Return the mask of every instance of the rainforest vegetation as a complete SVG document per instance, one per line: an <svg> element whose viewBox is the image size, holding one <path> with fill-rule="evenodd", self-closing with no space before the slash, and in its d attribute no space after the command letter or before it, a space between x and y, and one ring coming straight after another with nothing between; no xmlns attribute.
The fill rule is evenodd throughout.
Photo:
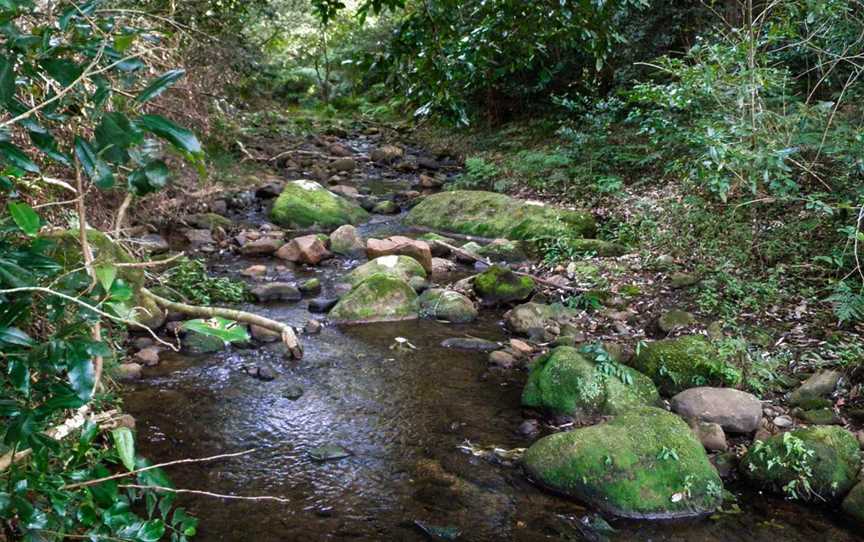
<svg viewBox="0 0 864 542"><path fill-rule="evenodd" d="M0 0L0 541L373 540L776 540L856 540L864 517L864 481L859 481L864 429L864 2L858 0Z"/></svg>

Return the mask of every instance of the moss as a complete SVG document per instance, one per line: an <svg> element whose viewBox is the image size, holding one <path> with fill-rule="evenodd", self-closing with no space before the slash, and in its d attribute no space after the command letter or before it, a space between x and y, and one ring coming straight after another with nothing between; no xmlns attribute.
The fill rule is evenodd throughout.
<svg viewBox="0 0 864 542"><path fill-rule="evenodd" d="M453 191L440 193L426 198L409 213L405 221L412 225L427 227L442 231L491 238L505 238L515 240L533 240L538 238L566 234L570 237L590 237L595 234L596 224L589 214L530 204L501 194L478 191Z"/></svg>
<svg viewBox="0 0 864 542"><path fill-rule="evenodd" d="M522 301L528 298L535 288L534 280L530 277L518 275L508 269L498 266L494 266L474 278L474 289L485 305L496 305Z"/></svg>
<svg viewBox="0 0 864 542"><path fill-rule="evenodd" d="M860 482L854 486L854 487L842 502L842 508L845 513L860 523L864 523L864 482Z"/></svg>
<svg viewBox="0 0 864 542"><path fill-rule="evenodd" d="M355 269L345 277L346 282L354 286L362 282L374 274L385 274L393 276L407 282L413 277L427 278L426 272L420 263L416 260L408 256L400 255L392 255L377 258L360 266Z"/></svg>
<svg viewBox="0 0 864 542"><path fill-rule="evenodd" d="M779 493L805 500L833 499L844 496L856 482L861 463L858 441L852 433L845 429L835 426L817 426L776 435L764 441L757 441L742 459L741 470L746 477L762 486Z"/></svg>
<svg viewBox="0 0 864 542"><path fill-rule="evenodd" d="M302 180L288 183L274 204L271 214L273 221L282 226L296 228L319 228L327 230L331 230L346 224L357 224L368 217L368 213L356 204L345 199L327 190L315 181Z"/></svg>
<svg viewBox="0 0 864 542"><path fill-rule="evenodd" d="M530 475L549 488L580 499L609 513L630 518L669 518L699 515L712 512L721 502L722 482L709 461L702 446L685 423L675 415L654 407L637 407L607 423L544 437L526 451L522 461Z"/></svg>
<svg viewBox="0 0 864 542"><path fill-rule="evenodd" d="M503 239L501 240L496 240L480 248L477 252L479 256L493 260L509 262L521 262L527 259L526 251L523 247L521 242Z"/></svg>
<svg viewBox="0 0 864 542"><path fill-rule="evenodd" d="M396 321L414 319L418 317L417 293L403 280L390 274L377 273L370 276L358 284L347 294L343 297L330 313L331 318L340 323L366 323Z"/></svg>
<svg viewBox="0 0 864 542"><path fill-rule="evenodd" d="M659 318L658 325L661 330L668 333L680 328L689 326L695 323L696 319L691 313L684 311L675 309L665 313Z"/></svg>
<svg viewBox="0 0 864 542"><path fill-rule="evenodd" d="M597 364L584 358L575 348L559 346L535 362L522 395L522 404L528 407L539 408L558 414L589 416L619 414L635 406L658 404L660 400L658 392L649 378L633 369L621 366L622 375L610 375L598 370ZM622 377L630 382L621 381Z"/></svg>
<svg viewBox="0 0 864 542"><path fill-rule="evenodd" d="M797 416L809 424L818 425L838 425L842 424L842 420L837 415L832 408L816 408L818 409L804 410Z"/></svg>
<svg viewBox="0 0 864 542"><path fill-rule="evenodd" d="M631 364L638 370L647 375L655 382L663 393L673 395L690 387L703 386L735 386L741 382L740 370L724 362L715 346L703 336L691 335L673 339L668 339L640 345L638 352Z"/></svg>
<svg viewBox="0 0 864 542"><path fill-rule="evenodd" d="M226 230L228 230L232 228L234 224L230 219L216 213L203 213L191 215L186 218L186 222L198 228L213 230L221 227Z"/></svg>

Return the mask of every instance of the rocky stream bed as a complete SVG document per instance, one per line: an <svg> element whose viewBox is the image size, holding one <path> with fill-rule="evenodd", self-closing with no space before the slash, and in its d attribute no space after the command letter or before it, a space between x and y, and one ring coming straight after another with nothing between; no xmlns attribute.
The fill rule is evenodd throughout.
<svg viewBox="0 0 864 542"><path fill-rule="evenodd" d="M277 336L257 328L248 344L230 346L186 334L181 353L153 348L145 338L133 338L131 363L121 367L126 409L136 418L142 452L156 461L258 449L248 456L171 470L176 486L239 495L271 495L289 498L288 504L184 498L185 505L202 520L198 540L514 540L857 540L859 535L839 504L851 490L845 506L853 516L864 508L854 501L860 461L856 436L837 425L811 425L733 388L742 376L718 361L711 343L683 314L667 315L663 339L647 343L636 355L622 340L599 349L581 324L582 312L554 303L556 293L572 287L566 271L534 279L529 240L543 235L578 234L600 257L622 257L623 248L593 239L596 227L592 216L480 192L439 192L458 169L454 161L405 145L389 145L372 132L317 137L279 159L279 173L253 187L206 202L208 210L145 238L157 252L178 247L206 258L211 273L248 281L257 301L241 308L297 327L305 352L302 360L289 360ZM815 412L838 384L832 374L821 374L798 392L800 403ZM805 466L811 503L784 501L782 489L798 481ZM153 321L168 336L178 331L181 314L162 314ZM788 456L790 434L814 453L800 462ZM754 435L766 444L751 445Z"/></svg>

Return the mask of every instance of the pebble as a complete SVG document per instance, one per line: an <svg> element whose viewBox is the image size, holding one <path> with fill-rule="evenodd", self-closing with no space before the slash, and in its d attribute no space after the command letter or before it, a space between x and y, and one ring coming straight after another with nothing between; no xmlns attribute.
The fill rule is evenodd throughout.
<svg viewBox="0 0 864 542"><path fill-rule="evenodd" d="M794 422L790 416L785 415L781 415L774 418L772 423L777 427L783 429L791 427L794 425Z"/></svg>

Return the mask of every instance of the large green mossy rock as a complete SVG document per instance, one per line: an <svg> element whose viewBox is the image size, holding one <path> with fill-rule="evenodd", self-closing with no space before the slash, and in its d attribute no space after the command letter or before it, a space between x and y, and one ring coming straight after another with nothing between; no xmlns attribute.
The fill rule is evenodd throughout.
<svg viewBox="0 0 864 542"><path fill-rule="evenodd" d="M466 323L474 321L478 316L478 312L473 302L464 295L452 290L433 288L422 293L419 298L420 315L424 318L442 320L453 323Z"/></svg>
<svg viewBox="0 0 864 542"><path fill-rule="evenodd" d="M596 231L595 221L589 214L533 204L501 194L479 191L450 191L429 196L411 210L405 219L409 224L441 231L491 238L504 238L514 240L528 240L565 234L570 238L593 237Z"/></svg>
<svg viewBox="0 0 864 542"><path fill-rule="evenodd" d="M816 426L775 435L764 441L756 441L741 461L741 471L749 479L759 485L775 492L803 500L828 500L843 497L857 481L861 460L858 441L850 431L836 426Z"/></svg>
<svg viewBox="0 0 864 542"><path fill-rule="evenodd" d="M128 283L133 289L134 295L132 299L125 302L129 309L136 308L131 319L147 327L158 328L164 324L165 312L150 298L142 294L141 290L145 284L145 276L143 268L127 267L118 267L116 277ZM121 245L113 241L101 231L90 229L87 232L87 239L94 258L94 267L106 266L122 263L135 263L136 261ZM57 260L67 270L81 268L84 262L77 230L68 230L48 236L56 245L47 253Z"/></svg>
<svg viewBox="0 0 864 542"><path fill-rule="evenodd" d="M190 331L182 338L182 347L185 352L190 354L197 355L210 354L222 351L226 348L226 343L221 339L217 337L203 334L194 331Z"/></svg>
<svg viewBox="0 0 864 542"><path fill-rule="evenodd" d="M420 263L412 257L401 255L391 255L377 258L362 265L353 270L345 277L345 281L354 286L364 281L368 278L376 274L384 274L396 277L406 282L410 281L414 277L418 277L424 279L428 278L426 272Z"/></svg>
<svg viewBox="0 0 864 542"><path fill-rule="evenodd" d="M319 228L325 230L332 230L347 224L356 224L368 218L368 213L355 203L339 196L331 192L315 181L307 180L300 180L287 183L283 191L274 204L271 213L272 220L279 225L291 228Z"/></svg>
<svg viewBox="0 0 864 542"><path fill-rule="evenodd" d="M860 524L864 524L864 482L858 482L845 498L842 503L842 508L844 512L855 520Z"/></svg>
<svg viewBox="0 0 864 542"><path fill-rule="evenodd" d="M330 318L338 323L349 324L354 324L398 321L416 319L419 315L417 294L406 281L392 275L379 273L371 276L354 287L349 293L342 297L330 313Z"/></svg>
<svg viewBox="0 0 864 542"><path fill-rule="evenodd" d="M473 283L474 291L485 306L492 306L524 301L534 292L535 282L530 276L519 275L508 269L498 266L494 266L475 277Z"/></svg>
<svg viewBox="0 0 864 542"><path fill-rule="evenodd" d="M648 377L631 368L615 364L615 371L605 371L594 362L581 355L575 347L557 347L535 362L522 395L523 406L545 410L552 413L585 417L620 414L633 407L658 404L660 400L656 387Z"/></svg>
<svg viewBox="0 0 864 542"><path fill-rule="evenodd" d="M696 516L711 513L720 505L723 489L718 473L710 463L702 446L684 421L667 411L652 407L637 407L603 424L551 435L539 440L527 450L523 457L523 463L528 473L543 486L583 501L610 514L631 518L663 519Z"/></svg>
<svg viewBox="0 0 864 542"><path fill-rule="evenodd" d="M640 345L631 365L641 372L649 376L657 385L662 393L674 395L686 389L701 386L736 386L742 379L740 370L725 362L715 346L703 336L691 335L672 339L668 339Z"/></svg>

